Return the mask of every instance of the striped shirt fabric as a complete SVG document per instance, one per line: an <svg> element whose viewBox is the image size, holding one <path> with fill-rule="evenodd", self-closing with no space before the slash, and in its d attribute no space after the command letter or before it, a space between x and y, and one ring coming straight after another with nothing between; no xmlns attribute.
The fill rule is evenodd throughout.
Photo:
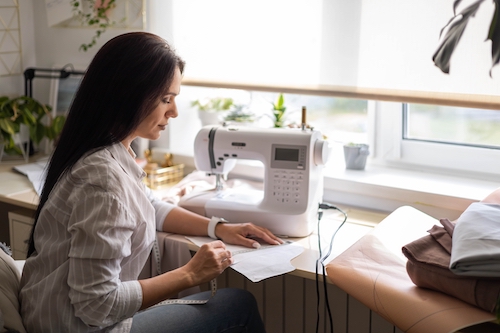
<svg viewBox="0 0 500 333"><path fill-rule="evenodd" d="M133 316L142 305L142 290L137 279L151 251L155 238L155 229L161 230L164 219L174 206L155 198L151 191L141 182L146 173L134 162L135 154L119 142L82 158L55 186L41 212L34 234L36 252L26 261L21 281L21 311L26 330L31 333L62 332L129 332Z"/></svg>

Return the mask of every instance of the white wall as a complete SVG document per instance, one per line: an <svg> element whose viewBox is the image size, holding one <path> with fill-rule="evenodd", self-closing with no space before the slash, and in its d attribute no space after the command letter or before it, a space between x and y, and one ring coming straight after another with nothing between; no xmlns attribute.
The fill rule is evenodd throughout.
<svg viewBox="0 0 500 333"><path fill-rule="evenodd" d="M120 29L110 29L99 38L97 44L86 52L78 50L81 43L90 42L95 30L85 28L49 27L47 21L47 16L44 0L20 0L20 18L22 49L22 69L29 67L50 68L55 65L63 65L71 63L77 66L87 66L98 49L108 40L113 37L130 30ZM24 95L24 79L22 75L0 77L0 95ZM33 96L44 103L49 103L50 80L36 77L33 82Z"/></svg>

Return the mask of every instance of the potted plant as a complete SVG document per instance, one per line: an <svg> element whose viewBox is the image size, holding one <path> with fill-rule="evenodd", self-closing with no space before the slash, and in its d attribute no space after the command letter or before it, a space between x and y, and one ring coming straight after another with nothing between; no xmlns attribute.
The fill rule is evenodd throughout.
<svg viewBox="0 0 500 333"><path fill-rule="evenodd" d="M234 122L242 124L246 124L253 123L256 119L255 114L250 110L241 105L237 105L222 118L226 122Z"/></svg>
<svg viewBox="0 0 500 333"><path fill-rule="evenodd" d="M286 108L284 101L284 97L283 93L280 93L275 103L271 103L272 105L272 111L274 126L275 128L279 128L284 127L285 114Z"/></svg>
<svg viewBox="0 0 500 333"><path fill-rule="evenodd" d="M349 142L343 146L346 169L357 170L364 170L365 168L367 158L369 154L369 145L365 144Z"/></svg>
<svg viewBox="0 0 500 333"><path fill-rule="evenodd" d="M55 140L60 133L65 121L65 116L58 116L53 118L51 114L51 107L47 105L42 104L33 98L25 96L10 98L6 96L0 96L0 142L4 145L0 153L4 151L8 154L26 155L27 147L21 146L24 144L29 144L30 139L33 144L39 144L42 139L46 138L50 140Z"/></svg>
<svg viewBox="0 0 500 333"><path fill-rule="evenodd" d="M207 98L196 100L191 103L191 106L197 107L199 117L202 123L202 126L216 124L220 123L223 113L229 111L235 107L234 101L232 98L218 97L214 97L212 98Z"/></svg>
<svg viewBox="0 0 500 333"><path fill-rule="evenodd" d="M455 11L462 0L454 0L453 7L454 15L444 27L441 31L441 36L444 31L444 35L440 44L433 56L433 60L436 66L441 69L442 72L449 73L451 57L455 50L470 19L475 16L475 15L485 0L480 0L476 1L458 13ZM498 24L498 8L500 4L498 0L494 0L495 12L491 20L486 40L491 40L492 54L492 65L490 71L490 77L491 75L491 69L500 62L500 24Z"/></svg>

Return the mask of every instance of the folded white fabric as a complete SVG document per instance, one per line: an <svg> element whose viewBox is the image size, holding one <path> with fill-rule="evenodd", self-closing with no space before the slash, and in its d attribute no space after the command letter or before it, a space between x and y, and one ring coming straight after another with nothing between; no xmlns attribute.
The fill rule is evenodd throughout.
<svg viewBox="0 0 500 333"><path fill-rule="evenodd" d="M495 204L478 202L470 205L462 214L457 221L453 232L452 243L452 250L450 262L450 270L454 273L458 275L482 277L500 277L500 204Z"/></svg>

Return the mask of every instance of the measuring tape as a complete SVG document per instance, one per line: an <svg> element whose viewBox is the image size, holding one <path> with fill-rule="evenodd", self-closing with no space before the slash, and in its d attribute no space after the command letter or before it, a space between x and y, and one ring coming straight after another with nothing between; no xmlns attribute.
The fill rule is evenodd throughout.
<svg viewBox="0 0 500 333"><path fill-rule="evenodd" d="M209 300L210 299L200 300L193 300L177 299L173 299L171 300L167 300L160 302L153 306L152 307L160 306L164 305L177 304L199 305L201 305L206 304ZM216 294L217 288L217 284L216 279L212 279L210 282L211 286L211 297L212 297Z"/></svg>
<svg viewBox="0 0 500 333"><path fill-rule="evenodd" d="M186 304L197 305L206 304L210 299L200 300L192 300L174 299L171 300L167 300L160 302L153 306L154 307L163 305L176 304ZM154 257L156 264L156 268L158 275L162 274L161 268L161 264L160 253L158 243L156 238L153 245L153 251ZM210 281L211 293L210 297L214 297L217 291L217 282L215 278Z"/></svg>

